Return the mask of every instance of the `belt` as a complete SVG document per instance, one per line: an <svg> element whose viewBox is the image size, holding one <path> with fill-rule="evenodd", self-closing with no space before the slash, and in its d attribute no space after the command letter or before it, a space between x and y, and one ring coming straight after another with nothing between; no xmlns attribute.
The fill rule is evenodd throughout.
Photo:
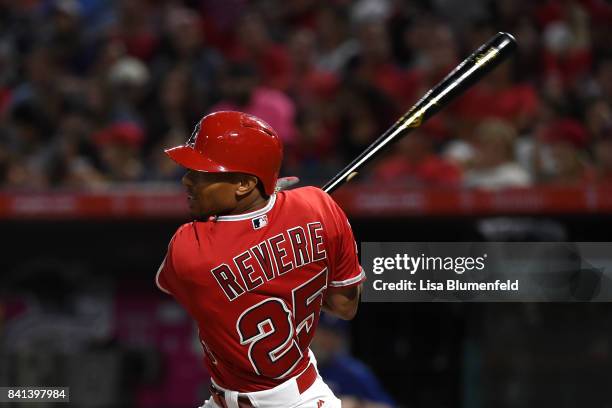
<svg viewBox="0 0 612 408"><path fill-rule="evenodd" d="M211 396L217 405L222 408L227 408L228 406L225 400L225 393L213 385L211 385L210 388ZM238 408L252 408L255 406L251 402L249 398L245 396L238 396Z"/></svg>
<svg viewBox="0 0 612 408"><path fill-rule="evenodd" d="M307 369L295 378L299 393L301 394L310 388L317 378L317 372L314 365L310 364ZM225 398L225 392L217 387L212 383L210 387L211 396L217 405L218 405L222 408L227 408L227 404ZM246 395L238 396L238 408L254 408L254 406L250 399Z"/></svg>

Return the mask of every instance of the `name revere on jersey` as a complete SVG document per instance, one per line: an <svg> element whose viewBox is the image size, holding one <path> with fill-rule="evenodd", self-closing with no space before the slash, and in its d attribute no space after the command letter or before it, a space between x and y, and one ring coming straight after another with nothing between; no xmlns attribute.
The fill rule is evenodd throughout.
<svg viewBox="0 0 612 408"><path fill-rule="evenodd" d="M272 388L305 370L309 363L308 348L317 325L324 295L328 288L357 285L366 277L359 264L355 241L345 214L329 195L314 186L275 193L264 208L247 214L218 217L216 221L187 223L179 228L170 242L167 254L157 274L157 283L160 289L174 296L198 323L200 339L205 351L205 363L214 381L221 387L242 392L250 392Z"/></svg>

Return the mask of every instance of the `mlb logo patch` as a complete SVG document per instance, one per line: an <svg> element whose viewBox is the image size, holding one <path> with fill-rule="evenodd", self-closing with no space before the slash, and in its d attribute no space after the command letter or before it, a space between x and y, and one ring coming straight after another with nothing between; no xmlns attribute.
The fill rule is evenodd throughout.
<svg viewBox="0 0 612 408"><path fill-rule="evenodd" d="M255 230L265 227L268 223L267 215L262 215L262 216L252 219L252 223L253 227Z"/></svg>

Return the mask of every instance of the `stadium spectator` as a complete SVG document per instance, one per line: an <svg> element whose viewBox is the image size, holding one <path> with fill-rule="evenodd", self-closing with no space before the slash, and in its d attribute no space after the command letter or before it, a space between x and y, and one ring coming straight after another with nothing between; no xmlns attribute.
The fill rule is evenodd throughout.
<svg viewBox="0 0 612 408"><path fill-rule="evenodd" d="M342 401L342 408L391 408L396 404L384 390L373 372L362 362L349 354L347 341L348 337L348 323L324 312L320 316L319 325L311 346L316 356L320 374L333 391Z"/></svg>
<svg viewBox="0 0 612 408"><path fill-rule="evenodd" d="M152 102L147 115L147 142L150 146L164 140L169 133L183 133L185 141L200 117L204 105L198 100L197 93L192 86L193 73L188 65L175 65L165 75L159 84L154 102Z"/></svg>
<svg viewBox="0 0 612 408"><path fill-rule="evenodd" d="M288 93L295 101L299 107L306 107L312 104L320 103L333 97L337 92L339 85L339 79L336 74L322 70L316 66L316 48L315 37L311 30L299 30L294 33L289 41L289 53L292 67L290 84L288 88Z"/></svg>
<svg viewBox="0 0 612 408"><path fill-rule="evenodd" d="M608 185L612 185L612 128L608 128L607 132L603 134L596 140L594 148L595 174L597 182Z"/></svg>
<svg viewBox="0 0 612 408"><path fill-rule="evenodd" d="M156 22L158 15L160 6L145 0L126 0L117 4L118 17L114 25L110 27L109 34L111 38L120 42L124 45L129 55L138 59L144 62L150 62L158 50L160 32L158 31Z"/></svg>
<svg viewBox="0 0 612 408"><path fill-rule="evenodd" d="M336 135L339 139L339 147L336 151L338 156L345 161L351 160L359 154L387 128L392 124L398 113L397 107L386 95L370 84L348 79L342 83L338 93L335 119L338 123Z"/></svg>
<svg viewBox="0 0 612 408"><path fill-rule="evenodd" d="M461 171L459 167L436 154L433 149L433 143L431 135L422 130L417 130L399 142L393 153L381 160L380 164L373 169L373 181L384 183L396 183L414 187L425 186L443 186L447 187L458 186L461 181Z"/></svg>
<svg viewBox="0 0 612 408"><path fill-rule="evenodd" d="M130 122L117 122L105 128L94 135L94 140L100 151L101 164L105 174L111 182L134 182L141 181L144 176L143 171L144 171L142 162L139 158L140 149L144 141L144 134L141 128L137 124Z"/></svg>
<svg viewBox="0 0 612 408"><path fill-rule="evenodd" d="M589 17L585 9L577 2L567 2L563 4L558 2L558 17L546 24L543 32L544 52L544 75L547 82L552 81L559 82L560 86L573 92L590 70L592 60L589 30Z"/></svg>
<svg viewBox="0 0 612 408"><path fill-rule="evenodd" d="M592 140L597 140L597 138L607 133L612 126L612 108L610 104L602 98L596 98L586 104L584 116L584 124Z"/></svg>
<svg viewBox="0 0 612 408"><path fill-rule="evenodd" d="M240 62L244 63L249 62L255 65L263 86L274 88L285 91L289 85L291 68L287 49L284 44L274 42L271 37L267 26L260 13L254 12L247 12L240 19L237 25L236 40L234 48L230 50L228 57L230 61Z"/></svg>
<svg viewBox="0 0 612 408"><path fill-rule="evenodd" d="M519 132L529 130L538 116L540 103L538 93L531 83L515 83L512 79L511 64L501 64L489 75L468 91L453 104L453 110L459 126L458 131L469 133L483 120L493 117L508 121L517 128Z"/></svg>
<svg viewBox="0 0 612 408"><path fill-rule="evenodd" d="M152 64L152 73L157 83L164 81L164 77L177 69L186 70L188 87L191 91L192 100L188 110L200 111L214 102L216 90L215 84L219 77L219 71L223 63L223 58L218 51L209 47L206 41L200 16L194 11L183 7L170 7L167 11L164 21L164 29L159 51Z"/></svg>
<svg viewBox="0 0 612 408"><path fill-rule="evenodd" d="M336 7L328 5L324 6L319 10L316 21L316 28L318 48L317 65L322 70L333 73L340 74L345 68L349 60L359 52L359 45L357 40L349 35L348 20L347 11L337 6Z"/></svg>
<svg viewBox="0 0 612 408"><path fill-rule="evenodd" d="M268 122L277 132L286 145L291 145L295 138L295 106L293 101L284 93L279 90L260 85L258 74L254 67L248 64L231 64L223 70L220 83L221 92L223 99L212 107L210 111L229 110L239 110L256 116Z"/></svg>
<svg viewBox="0 0 612 408"><path fill-rule="evenodd" d="M469 169L464 176L464 184L469 187L474 187L493 190L510 187L522 187L531 185L531 178L527 171L516 162L514 157L515 147L516 131L509 123L496 119L491 119L481 123L475 131L475 150L472 161L468 163Z"/></svg>
<svg viewBox="0 0 612 408"><path fill-rule="evenodd" d="M544 128L538 136L540 140L536 144L534 155L536 175L542 183L560 185L579 185L593 180L593 175L590 163L585 151L588 141L588 134L580 123L572 119L563 118L554 121Z"/></svg>
<svg viewBox="0 0 612 408"><path fill-rule="evenodd" d="M51 186L78 189L93 189L106 186L107 182L105 175L95 166L98 160L95 146L89 136L92 128L91 115L85 110L77 106L71 106L61 118L58 128L58 137L54 139L50 147L51 155L46 171Z"/></svg>
<svg viewBox="0 0 612 408"><path fill-rule="evenodd" d="M134 121L140 123L144 121L143 114L143 110L146 100L150 75L148 67L138 59L128 56L124 56L115 62L110 68L107 78L107 84L109 92L110 116L110 121Z"/></svg>
<svg viewBox="0 0 612 408"><path fill-rule="evenodd" d="M286 174L299 174L303 183L310 184L315 184L321 180L332 177L342 164L335 153L338 143L336 123L330 123L326 118L322 110L315 105L300 110L297 120L297 135L296 144L286 152L283 167Z"/></svg>
<svg viewBox="0 0 612 408"><path fill-rule="evenodd" d="M591 93L604 99L609 103L612 103L612 55L606 55L599 60L591 84Z"/></svg>
<svg viewBox="0 0 612 408"><path fill-rule="evenodd" d="M75 0L60 0L52 4L49 19L50 23L48 27L43 28L42 36L47 47L53 50L59 65L68 72L78 75L83 75L88 66L90 53L88 53L86 39L82 34L81 23L81 7L79 2Z"/></svg>
<svg viewBox="0 0 612 408"><path fill-rule="evenodd" d="M359 24L357 35L359 42L359 53L348 62L346 74L351 80L369 84L401 106L406 106L406 90L408 78L405 71L400 68L393 58L391 43L385 22L378 20L367 20Z"/></svg>
<svg viewBox="0 0 612 408"><path fill-rule="evenodd" d="M8 151L6 169L6 182L8 187L24 189L33 188L47 188L49 182L46 171L50 155L48 141L52 136L50 132L52 128L51 120L42 107L34 99L26 100L16 104L12 107L8 123L6 124L5 145Z"/></svg>

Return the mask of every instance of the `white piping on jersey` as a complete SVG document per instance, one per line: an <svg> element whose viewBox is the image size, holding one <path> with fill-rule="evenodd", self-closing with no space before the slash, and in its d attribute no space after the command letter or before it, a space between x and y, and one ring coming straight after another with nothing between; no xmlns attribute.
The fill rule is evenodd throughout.
<svg viewBox="0 0 612 408"><path fill-rule="evenodd" d="M172 294L167 290L168 289L163 288L159 281L159 277L162 270L164 266L166 259L164 259L159 268L156 274L155 281L158 288L162 291L170 295Z"/></svg>
<svg viewBox="0 0 612 408"><path fill-rule="evenodd" d="M269 199L267 204L262 208L255 211L242 214L234 215L218 216L215 221L238 221L250 219L263 215L270 211L273 207L275 203L276 198L276 194L272 194Z"/></svg>
<svg viewBox="0 0 612 408"><path fill-rule="evenodd" d="M329 286L334 287L338 287L347 286L358 282L364 278L365 277L365 273L362 267L360 267L361 271L362 272L358 275L352 278L346 279L348 280L338 281L334 281L330 282Z"/></svg>

